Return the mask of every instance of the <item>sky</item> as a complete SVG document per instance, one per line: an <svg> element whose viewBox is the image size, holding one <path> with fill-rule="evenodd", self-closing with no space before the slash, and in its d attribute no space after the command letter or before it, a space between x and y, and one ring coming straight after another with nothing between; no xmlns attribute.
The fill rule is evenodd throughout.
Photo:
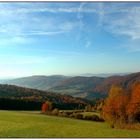
<svg viewBox="0 0 140 140"><path fill-rule="evenodd" d="M89 73L97 74L102 73L114 73L137 72L140 70L139 59L140 61L140 2L132 3L134 2L103 2L31 2L0 2L0 77L18 77L36 75L52 75L56 74L67 75Z"/></svg>

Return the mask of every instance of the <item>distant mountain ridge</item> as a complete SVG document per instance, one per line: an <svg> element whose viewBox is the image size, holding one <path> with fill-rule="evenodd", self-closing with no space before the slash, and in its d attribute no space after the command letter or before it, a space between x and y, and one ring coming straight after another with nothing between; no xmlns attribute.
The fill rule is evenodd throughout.
<svg viewBox="0 0 140 140"><path fill-rule="evenodd" d="M79 74L78 76L91 77L96 76L97 77L101 77L105 78L116 75L117 76L123 76L131 73L102 73L98 74L86 73L82 73L84 74Z"/></svg>
<svg viewBox="0 0 140 140"><path fill-rule="evenodd" d="M32 88L42 90L46 90L57 85L57 84L63 80L67 79L68 77L61 75L46 76L40 75L36 75L34 76L26 77L14 79L4 82L4 83L9 84L15 85L23 87Z"/></svg>
<svg viewBox="0 0 140 140"><path fill-rule="evenodd" d="M80 97L90 99L95 98L99 98L106 97L111 86L115 84L125 86L123 87L128 87L135 82L140 81L140 72L136 73L134 73L121 76L119 75L107 77L98 77L94 76L90 77L81 76L69 77L60 75L48 76L34 76L22 78L20 78L12 80L6 82L7 84L11 84L20 86L25 87L38 89L43 90L49 90L49 91L63 94L70 95L76 97Z"/></svg>

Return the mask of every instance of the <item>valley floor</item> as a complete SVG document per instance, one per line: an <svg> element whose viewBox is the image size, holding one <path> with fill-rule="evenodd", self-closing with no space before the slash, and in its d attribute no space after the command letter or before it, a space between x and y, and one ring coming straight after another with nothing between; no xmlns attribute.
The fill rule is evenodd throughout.
<svg viewBox="0 0 140 140"><path fill-rule="evenodd" d="M140 137L140 131L133 130L129 130L113 129L109 127L110 126L103 122L95 122L66 118L50 116L40 114L40 112L16 111L0 111L0 137L7 138L9 137L14 138L65 138L94 138L101 137L99 138L105 137L103 138L112 137L117 137L115 138L125 137L129 138L134 137L132 138Z"/></svg>

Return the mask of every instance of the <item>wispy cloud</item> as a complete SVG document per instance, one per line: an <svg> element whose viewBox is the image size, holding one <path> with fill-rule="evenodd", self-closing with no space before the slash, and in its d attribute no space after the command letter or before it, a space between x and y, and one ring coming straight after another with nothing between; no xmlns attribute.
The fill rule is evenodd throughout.
<svg viewBox="0 0 140 140"><path fill-rule="evenodd" d="M0 19L1 17L0 24L0 30L1 36L4 36L0 39L5 45L5 40L12 40L16 38L18 39L18 41L11 41L14 42L19 42L19 40L20 38L20 42L23 42L23 40L25 40L27 36L30 36L30 38L33 38L33 36L54 36L54 35L66 33L71 31L78 27L78 22L76 21L72 21L62 18L64 17L58 18L57 16L51 17L53 16L45 16L39 13L45 12L43 13L47 14L49 12L58 14L58 10L60 12L69 12L76 11L77 8L73 7L73 9L71 6L71 9L60 6L60 4L56 5L55 7L51 5L52 6L47 6L50 4L48 3L0 3ZM22 37L22 41L21 40Z"/></svg>
<svg viewBox="0 0 140 140"><path fill-rule="evenodd" d="M60 12L65 13L72 13L85 12L89 13L90 12L98 12L94 5L96 5L96 2L93 6L89 6L91 4L89 3L83 3L85 2L79 3L67 3L69 4L65 3L54 3L50 4L46 3L41 2L43 3L22 3L10 4L8 3L0 4L1 12L1 14L8 14L12 13L11 14L15 13L16 14L27 13L25 14L30 13L36 13L45 12L56 13ZM7 12L5 13L5 10L7 10ZM86 4L87 6L83 6ZM17 8L12 8L15 7Z"/></svg>
<svg viewBox="0 0 140 140"><path fill-rule="evenodd" d="M44 19L46 18L40 18L36 19L33 15L31 20L30 17L28 17L21 19L19 17L19 20L16 16L11 19L14 21L5 21L5 23L3 26L3 22L0 21L0 33L10 35L8 36L13 36L36 35L54 35L59 34L73 30L78 24L74 22L67 21L62 23L55 20L53 20L50 18ZM31 22L32 24L29 23Z"/></svg>
<svg viewBox="0 0 140 140"><path fill-rule="evenodd" d="M0 18L3 20L0 20L0 31L1 35L5 36L5 40L11 38L12 42L18 43L26 41L27 37L31 38L34 36L52 36L60 34L68 33L77 29L88 31L92 30L92 29L97 27L115 35L127 37L131 39L131 40L135 40L140 39L140 4L118 3L108 3L96 2L90 3L86 2L72 3L47 3L43 2L35 3L34 2L28 3L20 3L0 3ZM85 23L85 19L87 15L85 13L91 14L98 16L97 26L93 27L88 24ZM90 21L90 25L95 23L94 15ZM63 13L68 15L75 18L66 18L66 15L63 18ZM0 39L3 42L5 42L4 39ZM49 13L53 14L53 16L50 16ZM47 14L47 16L44 15Z"/></svg>
<svg viewBox="0 0 140 140"><path fill-rule="evenodd" d="M121 45L126 47L121 47L128 50L128 52L135 52L140 51L140 47L138 41L139 43L140 37L140 4L138 3L108 3L110 4L108 4L104 3L100 4L100 11L97 12L99 17L99 21L98 22L100 26L99 25L100 30L101 28L106 31L116 36L120 37L120 36L126 39L127 39L127 43L125 42L123 43L125 44Z"/></svg>
<svg viewBox="0 0 140 140"><path fill-rule="evenodd" d="M79 6L77 13L77 18L79 21L79 25L81 30L82 29L84 25L83 20L83 15L84 5L85 7L86 3L81 3Z"/></svg>
<svg viewBox="0 0 140 140"><path fill-rule="evenodd" d="M0 47L4 47L7 46L5 47L9 46L9 47L14 45L15 44L19 45L20 44L25 44L33 42L31 41L33 40L29 38L14 36L16 37L4 38L0 38Z"/></svg>
<svg viewBox="0 0 140 140"><path fill-rule="evenodd" d="M109 22L106 22L106 27L105 25L106 30L115 34L122 35L129 37L134 40L136 39L140 39L140 23L139 25L140 19L140 13L135 15L130 13L131 14L124 15L124 16L113 19L112 17L108 17Z"/></svg>
<svg viewBox="0 0 140 140"><path fill-rule="evenodd" d="M20 36L26 36L39 35L45 35L49 36L59 34L65 33L67 31L54 31L50 32L42 31L32 31L34 32L29 32L18 34Z"/></svg>
<svg viewBox="0 0 140 140"><path fill-rule="evenodd" d="M85 46L86 48L90 48L91 46L91 42L89 41L87 41Z"/></svg>
<svg viewBox="0 0 140 140"><path fill-rule="evenodd" d="M108 6L104 5L103 7L105 7L100 10L103 11L104 11L104 20L103 19L104 28L105 30L114 34L122 35L128 37L133 40L138 39L140 39L140 5L128 5L127 3L125 4L123 3L118 5L115 3L111 5L110 8L109 12L105 12L106 11ZM101 14L100 16L102 16Z"/></svg>
<svg viewBox="0 0 140 140"><path fill-rule="evenodd" d="M138 38L137 40L133 41L135 40L130 40L127 42L121 45L120 47L124 49L129 53L131 53L140 52L140 47L139 43L140 45L140 41Z"/></svg>

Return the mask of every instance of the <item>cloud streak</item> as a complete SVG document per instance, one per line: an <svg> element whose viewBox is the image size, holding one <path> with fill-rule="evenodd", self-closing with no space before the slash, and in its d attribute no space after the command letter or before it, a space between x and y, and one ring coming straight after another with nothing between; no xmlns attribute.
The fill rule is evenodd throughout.
<svg viewBox="0 0 140 140"><path fill-rule="evenodd" d="M86 48L90 48L91 46L91 42L89 41L87 41L85 46Z"/></svg>
<svg viewBox="0 0 140 140"><path fill-rule="evenodd" d="M119 8L116 4L112 4L110 8L110 12L104 12L104 20L102 20L103 24L104 24L104 28L105 30L114 34L120 35L128 37L133 40L138 39L140 39L140 5L135 6L131 5L123 4L119 4ZM107 6L104 6L104 8L102 8L102 11L107 9ZM116 14L115 15L115 16L112 15Z"/></svg>

